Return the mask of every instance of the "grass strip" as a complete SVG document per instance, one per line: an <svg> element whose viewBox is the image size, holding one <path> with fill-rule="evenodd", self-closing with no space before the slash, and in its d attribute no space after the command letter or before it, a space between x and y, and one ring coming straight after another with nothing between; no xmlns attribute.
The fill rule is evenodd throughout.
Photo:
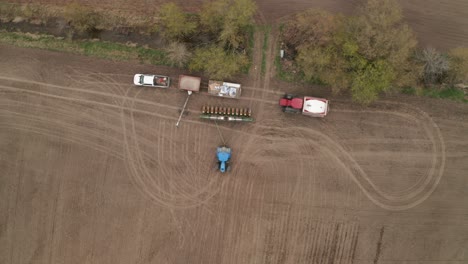
<svg viewBox="0 0 468 264"><path fill-rule="evenodd" d="M123 44L103 41L85 40L70 41L63 38L46 35L39 35L26 33L12 32L4 32L0 32L0 43L3 43L26 48L34 48L47 50L64 52L100 58L122 61L137 60L143 63L148 63L158 65L169 65L164 51L142 47L136 47Z"/></svg>
<svg viewBox="0 0 468 264"><path fill-rule="evenodd" d="M266 51L268 47L269 36L270 34L271 28L272 27L268 26L263 29L264 31L264 40L262 50L262 54L261 71L262 75L264 75L266 71Z"/></svg>
<svg viewBox="0 0 468 264"><path fill-rule="evenodd" d="M466 103L468 103L468 99L465 99L465 95L463 91L454 87L450 87L452 88L442 89L443 90L435 89L427 89L423 90L423 95L426 96L433 98L445 99L449 99L454 101L458 101Z"/></svg>

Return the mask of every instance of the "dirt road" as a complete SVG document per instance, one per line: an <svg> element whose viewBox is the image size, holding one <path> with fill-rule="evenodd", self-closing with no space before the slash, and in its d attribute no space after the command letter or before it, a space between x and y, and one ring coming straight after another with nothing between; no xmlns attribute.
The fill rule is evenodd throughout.
<svg viewBox="0 0 468 264"><path fill-rule="evenodd" d="M240 101L208 97L204 91L193 96L188 105L188 112L178 129L174 126L186 95L173 89L167 90L135 87L130 83L134 72L154 72L168 74L176 80L179 72L169 68L106 61L57 53L0 46L0 263L346 263L468 263L468 199L466 173L468 169L468 107L464 104L426 99L402 98L381 103L378 107L361 109L344 100L332 100L332 113L324 120L282 114L276 105L278 98L286 91L301 92L303 88L281 83L268 78L274 68L267 62L265 76L255 72L240 82L245 86ZM221 176L213 167L215 147L220 143L215 126L196 117L204 103L251 107L258 122L251 124L221 124L221 130L234 151L232 173ZM270 58L274 49L271 45L265 54Z"/></svg>

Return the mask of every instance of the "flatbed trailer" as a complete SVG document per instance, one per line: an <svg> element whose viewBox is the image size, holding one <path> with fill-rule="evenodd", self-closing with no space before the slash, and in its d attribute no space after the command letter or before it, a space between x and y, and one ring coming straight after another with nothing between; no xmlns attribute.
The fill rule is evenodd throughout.
<svg viewBox="0 0 468 264"><path fill-rule="evenodd" d="M184 75L180 75L179 78L179 89L188 91L197 92L199 91L201 82L201 78L199 77Z"/></svg>
<svg viewBox="0 0 468 264"><path fill-rule="evenodd" d="M208 89L208 94L211 95L221 97L229 98L233 98L238 99L241 95L241 84L213 80L209 80Z"/></svg>

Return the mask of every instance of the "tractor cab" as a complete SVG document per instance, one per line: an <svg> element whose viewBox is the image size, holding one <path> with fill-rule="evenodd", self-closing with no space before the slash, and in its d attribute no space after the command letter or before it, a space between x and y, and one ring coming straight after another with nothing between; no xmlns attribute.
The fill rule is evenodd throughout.
<svg viewBox="0 0 468 264"><path fill-rule="evenodd" d="M300 113L301 112L303 107L304 101L303 97L294 97L296 96L290 94L286 94L285 96L280 99L279 104L282 108L284 112L296 113Z"/></svg>
<svg viewBox="0 0 468 264"><path fill-rule="evenodd" d="M302 109L303 103L303 98L293 98L289 99L285 97L280 99L280 106L285 107L291 107L295 109Z"/></svg>

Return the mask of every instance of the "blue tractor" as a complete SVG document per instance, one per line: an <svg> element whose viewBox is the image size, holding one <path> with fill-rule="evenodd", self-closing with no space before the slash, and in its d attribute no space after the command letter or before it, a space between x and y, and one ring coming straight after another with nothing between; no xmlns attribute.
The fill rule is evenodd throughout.
<svg viewBox="0 0 468 264"><path fill-rule="evenodd" d="M222 146L217 148L217 152L216 154L218 162L218 167L221 173L223 173L227 170L229 170L229 161L231 157L231 148L230 148L226 146Z"/></svg>

